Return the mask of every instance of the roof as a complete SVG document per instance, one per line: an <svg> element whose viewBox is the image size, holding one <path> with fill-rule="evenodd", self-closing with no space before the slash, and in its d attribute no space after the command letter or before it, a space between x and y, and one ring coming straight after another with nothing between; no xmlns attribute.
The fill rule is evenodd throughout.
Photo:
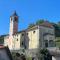
<svg viewBox="0 0 60 60"><path fill-rule="evenodd" d="M39 25L36 25L31 28L28 28L24 30L20 31L19 30L16 34L28 31L33 30L38 28L38 26L42 26L50 28L54 28L52 24L46 21L45 22ZM4 35L1 36L8 36L8 34ZM16 14L16 13L17 12L13 13ZM15 35L15 34L14 33L14 35Z"/></svg>
<svg viewBox="0 0 60 60"><path fill-rule="evenodd" d="M41 24L39 25L41 26L50 27L48 28L53 28L53 26L50 22L46 21Z"/></svg>
<svg viewBox="0 0 60 60"><path fill-rule="evenodd" d="M6 34L4 35L0 35L0 38L2 38L9 35L10 34Z"/></svg>
<svg viewBox="0 0 60 60"><path fill-rule="evenodd" d="M18 16L15 10L11 16Z"/></svg>

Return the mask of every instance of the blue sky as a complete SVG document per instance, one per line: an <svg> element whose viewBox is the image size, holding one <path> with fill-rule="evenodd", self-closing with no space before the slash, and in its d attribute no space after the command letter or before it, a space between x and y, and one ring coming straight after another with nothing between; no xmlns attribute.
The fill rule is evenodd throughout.
<svg viewBox="0 0 60 60"><path fill-rule="evenodd" d="M38 19L45 19L50 21L51 22L56 22L60 21L60 0L0 0L0 35L6 34L9 33L9 21L10 17L15 10L16 10L17 13L19 17L19 30L21 30L26 29L29 24L32 23L36 22Z"/></svg>

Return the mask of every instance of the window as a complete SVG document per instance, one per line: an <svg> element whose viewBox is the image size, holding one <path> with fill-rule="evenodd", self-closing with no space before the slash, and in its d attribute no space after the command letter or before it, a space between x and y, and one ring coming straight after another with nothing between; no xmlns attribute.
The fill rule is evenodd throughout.
<svg viewBox="0 0 60 60"><path fill-rule="evenodd" d="M25 43L25 41L21 41L21 45L20 46L25 48L26 50L27 47Z"/></svg>
<svg viewBox="0 0 60 60"><path fill-rule="evenodd" d="M48 40L45 40L45 47L48 47Z"/></svg>
<svg viewBox="0 0 60 60"><path fill-rule="evenodd" d="M21 35L24 36L24 34Z"/></svg>
<svg viewBox="0 0 60 60"><path fill-rule="evenodd" d="M11 20L12 22L12 17Z"/></svg>
<svg viewBox="0 0 60 60"><path fill-rule="evenodd" d="M16 16L15 18L14 16L14 20L17 22L18 21Z"/></svg>
<svg viewBox="0 0 60 60"><path fill-rule="evenodd" d="M32 32L35 33L35 31Z"/></svg>
<svg viewBox="0 0 60 60"><path fill-rule="evenodd" d="M24 45L23 41L21 41L20 46L23 47Z"/></svg>
<svg viewBox="0 0 60 60"><path fill-rule="evenodd" d="M54 46L54 44L53 40L50 40L49 42L49 46L52 47Z"/></svg>
<svg viewBox="0 0 60 60"><path fill-rule="evenodd" d="M18 42L18 39L17 40Z"/></svg>
<svg viewBox="0 0 60 60"><path fill-rule="evenodd" d="M22 42L22 47L23 45L23 40Z"/></svg>
<svg viewBox="0 0 60 60"><path fill-rule="evenodd" d="M27 34L28 36L28 33Z"/></svg>

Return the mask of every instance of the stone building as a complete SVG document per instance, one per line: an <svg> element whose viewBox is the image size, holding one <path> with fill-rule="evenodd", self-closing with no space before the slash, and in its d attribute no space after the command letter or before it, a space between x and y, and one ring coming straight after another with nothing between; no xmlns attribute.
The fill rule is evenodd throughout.
<svg viewBox="0 0 60 60"><path fill-rule="evenodd" d="M9 26L10 30L9 28L9 34L5 36L4 37L4 46L8 46L10 50L12 50L16 51L14 50L19 51L22 49L25 49L28 56L30 55L31 56L36 56L37 52L38 52L38 48L41 48L48 47L46 48L50 47L54 47L55 34L54 33L54 27L48 22L47 21L39 25L37 25L31 28L20 31L18 31L18 22L19 18L16 12L15 11L11 17L10 15L10 28Z"/></svg>

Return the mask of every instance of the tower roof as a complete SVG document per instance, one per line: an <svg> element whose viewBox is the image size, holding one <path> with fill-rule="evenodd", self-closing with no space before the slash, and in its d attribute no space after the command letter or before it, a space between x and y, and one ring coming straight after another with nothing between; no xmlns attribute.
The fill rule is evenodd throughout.
<svg viewBox="0 0 60 60"><path fill-rule="evenodd" d="M18 16L15 10L11 16Z"/></svg>

